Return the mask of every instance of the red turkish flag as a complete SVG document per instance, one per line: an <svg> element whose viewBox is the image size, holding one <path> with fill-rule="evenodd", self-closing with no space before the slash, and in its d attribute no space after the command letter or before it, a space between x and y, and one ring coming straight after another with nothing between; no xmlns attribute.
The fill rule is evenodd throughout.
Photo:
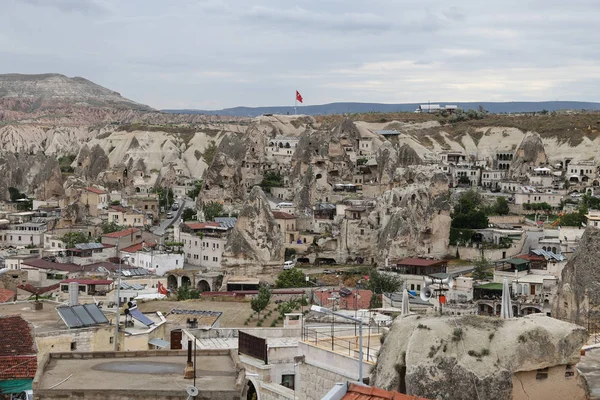
<svg viewBox="0 0 600 400"><path fill-rule="evenodd" d="M161 282L158 282L158 292L159 294L168 295L168 291L167 290Z"/></svg>
<svg viewBox="0 0 600 400"><path fill-rule="evenodd" d="M300 93L296 90L296 100L300 102L301 103L303 103L303 99Z"/></svg>

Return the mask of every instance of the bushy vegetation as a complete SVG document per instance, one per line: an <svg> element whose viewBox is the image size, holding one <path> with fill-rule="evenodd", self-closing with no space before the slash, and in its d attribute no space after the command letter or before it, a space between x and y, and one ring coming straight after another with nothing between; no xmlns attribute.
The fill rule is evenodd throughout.
<svg viewBox="0 0 600 400"><path fill-rule="evenodd" d="M296 268L291 269L282 271L277 277L275 284L275 288L297 288L306 286L306 280L305 275L300 269Z"/></svg>
<svg viewBox="0 0 600 400"><path fill-rule="evenodd" d="M479 280L486 279L493 275L493 271L491 269L491 265L489 261L483 256L478 260L474 261L473 264L475 268L472 274L473 278Z"/></svg>
<svg viewBox="0 0 600 400"><path fill-rule="evenodd" d="M264 173L262 182L260 184L264 191L270 192L272 187L284 187L284 180L282 175L277 172L268 171Z"/></svg>
<svg viewBox="0 0 600 400"><path fill-rule="evenodd" d="M77 156L72 154L70 155L63 156L58 158L59 166L62 173L73 173L74 169L71 165Z"/></svg>
<svg viewBox="0 0 600 400"><path fill-rule="evenodd" d="M114 222L109 222L107 223L103 223L101 226L102 232L103 234L107 234L115 232L118 232L126 229L129 227L125 226L119 225Z"/></svg>
<svg viewBox="0 0 600 400"><path fill-rule="evenodd" d="M540 202L542 203L537 203L523 204L523 205L524 210L541 211L545 211L543 212L549 213L552 211L553 207L549 204L546 202Z"/></svg>
<svg viewBox="0 0 600 400"><path fill-rule="evenodd" d="M203 211L206 221L213 221L215 217L220 217L223 213L224 209L222 204L216 201L212 201L203 205Z"/></svg>
<svg viewBox="0 0 600 400"><path fill-rule="evenodd" d="M32 209L32 200L28 198L26 194L20 192L17 188L9 187L8 189L11 202L17 202L17 209L20 211L28 211Z"/></svg>
<svg viewBox="0 0 600 400"><path fill-rule="evenodd" d="M375 269L371 269L369 273L369 278L366 287L373 292L373 296L371 298L369 308L375 308L382 307L382 301L381 296L385 293L393 293L398 291L401 287L403 283L402 279L394 275L381 273Z"/></svg>
<svg viewBox="0 0 600 400"><path fill-rule="evenodd" d="M198 194L200 194L203 182L200 180L196 180L198 181L194 182L194 189L193 189L188 192L188 196L193 199L194 199L200 195Z"/></svg>
<svg viewBox="0 0 600 400"><path fill-rule="evenodd" d="M183 284L177 291L177 300L180 301L191 299L199 299L201 295L200 291L194 288L190 288L187 284Z"/></svg>
<svg viewBox="0 0 600 400"><path fill-rule="evenodd" d="M174 202L174 195L173 190L169 188L169 189L165 190L165 189L161 187L156 190L157 195L158 193L159 201L159 207L162 207L166 209L167 205L167 203L170 207Z"/></svg>
<svg viewBox="0 0 600 400"><path fill-rule="evenodd" d="M483 205L481 197L475 190L470 190L461 194L455 206L452 215L450 238L450 244L455 245L462 242L466 243L471 240L474 233L473 229L483 229L488 227L489 222L486 213L490 211Z"/></svg>
<svg viewBox="0 0 600 400"><path fill-rule="evenodd" d="M76 244L83 243L88 243L89 239L85 233L81 232L69 232L62 236L61 240L65 243L66 248L73 248Z"/></svg>
<svg viewBox="0 0 600 400"><path fill-rule="evenodd" d="M184 221L188 221L193 220L196 215L196 211L194 209L190 208L185 208L182 213L182 217Z"/></svg>
<svg viewBox="0 0 600 400"><path fill-rule="evenodd" d="M214 159L214 157L218 148L214 140L211 140L206 148L202 154L202 156L207 165L211 165Z"/></svg>

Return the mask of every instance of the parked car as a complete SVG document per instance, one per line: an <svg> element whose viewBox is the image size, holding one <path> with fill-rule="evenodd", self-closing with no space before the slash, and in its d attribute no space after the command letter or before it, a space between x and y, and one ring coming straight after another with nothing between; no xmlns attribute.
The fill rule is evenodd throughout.
<svg viewBox="0 0 600 400"><path fill-rule="evenodd" d="M285 261L283 267L284 270L288 270L294 268L295 266L295 262L293 261Z"/></svg>
<svg viewBox="0 0 600 400"><path fill-rule="evenodd" d="M174 215L172 212L168 212L167 215L167 219L169 219L173 218L173 214Z"/></svg>

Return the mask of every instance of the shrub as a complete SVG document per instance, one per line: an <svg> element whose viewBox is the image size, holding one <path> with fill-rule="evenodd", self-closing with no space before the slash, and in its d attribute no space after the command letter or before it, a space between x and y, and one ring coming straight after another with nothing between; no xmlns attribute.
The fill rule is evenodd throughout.
<svg viewBox="0 0 600 400"><path fill-rule="evenodd" d="M427 326L422 324L418 324L417 327L417 329L421 329L430 330L432 329Z"/></svg>
<svg viewBox="0 0 600 400"><path fill-rule="evenodd" d="M463 338L463 332L462 328L455 328L453 331L452 337L452 341L454 342L458 342L462 340Z"/></svg>

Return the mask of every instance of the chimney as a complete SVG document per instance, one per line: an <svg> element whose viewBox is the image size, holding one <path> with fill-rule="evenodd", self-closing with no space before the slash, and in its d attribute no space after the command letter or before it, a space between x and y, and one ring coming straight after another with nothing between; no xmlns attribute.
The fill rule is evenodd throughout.
<svg viewBox="0 0 600 400"><path fill-rule="evenodd" d="M184 379L193 379L195 374L195 371L194 366L192 360L192 340L188 340L187 357L187 361L186 366L184 370Z"/></svg>
<svg viewBox="0 0 600 400"><path fill-rule="evenodd" d="M68 304L69 306L73 306L78 305L78 301L79 285L77 282L69 282L68 291L69 296L68 299Z"/></svg>

